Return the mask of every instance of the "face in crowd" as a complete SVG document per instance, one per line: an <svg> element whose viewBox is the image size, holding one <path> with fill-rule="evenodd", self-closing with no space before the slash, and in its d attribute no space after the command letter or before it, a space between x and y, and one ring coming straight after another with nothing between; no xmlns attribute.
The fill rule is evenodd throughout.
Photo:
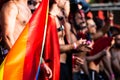
<svg viewBox="0 0 120 80"><path fill-rule="evenodd" d="M88 19L87 21L87 25L88 29L91 34L95 34L96 32L96 25L93 19Z"/></svg>
<svg viewBox="0 0 120 80"><path fill-rule="evenodd" d="M115 46L118 48L120 48L120 34L119 34L115 36Z"/></svg>
<svg viewBox="0 0 120 80"><path fill-rule="evenodd" d="M76 12L74 18L73 16L74 20L75 28L78 30L87 30L86 24L85 15L83 11L84 10L81 10Z"/></svg>

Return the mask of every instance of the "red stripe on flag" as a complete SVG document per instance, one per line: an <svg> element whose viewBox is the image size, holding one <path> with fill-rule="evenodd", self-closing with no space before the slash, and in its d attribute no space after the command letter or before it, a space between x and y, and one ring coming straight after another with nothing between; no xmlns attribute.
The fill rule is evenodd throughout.
<svg viewBox="0 0 120 80"><path fill-rule="evenodd" d="M42 47L44 32L45 26L47 25L45 25L48 13L47 12L48 7L49 3L48 5L48 0L42 0L42 3L41 1L40 5L33 15L29 22L30 26L29 24L28 35L28 37L26 49L27 49L26 52L26 54L24 64L23 80L34 80L35 78L36 73L38 68L40 55Z"/></svg>
<svg viewBox="0 0 120 80"><path fill-rule="evenodd" d="M45 46L44 53L44 57L45 61L49 61L47 62L48 66L52 69L53 76L51 80L59 80L60 76L59 78L60 74L60 49L59 44L57 31L55 19L54 17L49 15L48 20L48 27L46 37ZM47 79L41 79L44 80L49 80Z"/></svg>

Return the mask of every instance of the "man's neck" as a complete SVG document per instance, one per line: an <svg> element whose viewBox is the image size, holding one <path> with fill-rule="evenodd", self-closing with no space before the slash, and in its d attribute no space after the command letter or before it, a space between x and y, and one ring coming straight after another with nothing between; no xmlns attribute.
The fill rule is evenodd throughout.
<svg viewBox="0 0 120 80"><path fill-rule="evenodd" d="M57 4L53 4L52 8L49 13L54 16L58 15L56 14L56 10L55 7L57 7Z"/></svg>

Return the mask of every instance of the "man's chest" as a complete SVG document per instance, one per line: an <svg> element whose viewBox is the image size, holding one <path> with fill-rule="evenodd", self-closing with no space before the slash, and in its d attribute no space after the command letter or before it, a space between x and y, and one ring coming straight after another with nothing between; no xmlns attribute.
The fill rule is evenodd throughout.
<svg viewBox="0 0 120 80"><path fill-rule="evenodd" d="M111 52L112 52L112 57L113 57L120 60L120 50L113 49Z"/></svg>
<svg viewBox="0 0 120 80"><path fill-rule="evenodd" d="M29 8L27 7L18 7L18 11L17 20L22 24L26 24L29 20L31 16L31 12Z"/></svg>

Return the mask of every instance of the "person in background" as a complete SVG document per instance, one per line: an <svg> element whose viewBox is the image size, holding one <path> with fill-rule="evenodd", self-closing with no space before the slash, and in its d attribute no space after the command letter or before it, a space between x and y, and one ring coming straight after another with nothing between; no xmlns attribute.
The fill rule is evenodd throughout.
<svg viewBox="0 0 120 80"><path fill-rule="evenodd" d="M66 26L66 25L65 23L67 19L67 15L65 15L69 13L69 11L68 9L66 13L65 11L66 11L65 9L67 8L64 8L66 4L67 6L69 1L67 0L63 0L65 1L60 0L60 1L58 0L58 2L56 1L55 3L53 0L53 3L50 9L49 15L52 17L54 17L56 22L56 26L57 26L56 28L58 33L58 37L60 46L60 67L61 65L60 70L60 80L71 80L70 76L71 77L69 74L70 72L68 69L68 65L66 64L67 56L68 58L67 53L72 51L75 50L80 50L81 48L80 46L85 44L86 42L86 40L80 39L78 41L67 43L65 42L66 34L67 36L66 32L66 28L63 27L67 27L70 25ZM64 11L65 13L65 14L63 13ZM67 41L69 42L71 40Z"/></svg>
<svg viewBox="0 0 120 80"><path fill-rule="evenodd" d="M81 2L75 3L77 2L72 3L71 1L71 21L70 19L71 26L71 30L72 34L71 34L73 41L79 40L80 38L85 39L86 39L86 41L87 43L86 34L88 30L85 18L85 16L84 12L85 12L82 7L85 5L81 5ZM83 46L82 47L81 51L76 54L76 53L73 54L73 58L75 55L75 57L79 57L79 58L83 59L84 63L85 64L77 64L75 61L73 64L73 79L76 80L80 79L87 80L89 79L89 74L87 66L86 57L87 51L88 53L91 49L90 48L92 47L88 46L91 44L92 46L91 42L89 45ZM78 0L80 1L82 0Z"/></svg>
<svg viewBox="0 0 120 80"><path fill-rule="evenodd" d="M43 0L28 0L28 5L32 13L35 11L41 2Z"/></svg>
<svg viewBox="0 0 120 80"><path fill-rule="evenodd" d="M113 27L112 29L114 40L114 42L112 46L109 50L109 51L111 55L111 63L113 71L112 75L111 73L111 78L115 77L115 80L120 80L120 66L119 68L120 64L120 53L119 55L120 51L120 27ZM113 29L114 29L114 30L113 31ZM115 32L114 33L114 31L115 31Z"/></svg>

